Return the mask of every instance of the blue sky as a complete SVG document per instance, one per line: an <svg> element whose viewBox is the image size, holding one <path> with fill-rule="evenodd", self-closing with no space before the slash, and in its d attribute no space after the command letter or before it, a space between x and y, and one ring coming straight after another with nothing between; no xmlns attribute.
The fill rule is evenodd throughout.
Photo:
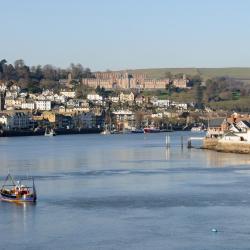
<svg viewBox="0 0 250 250"><path fill-rule="evenodd" d="M250 66L250 34L249 30L250 24L250 1L244 0L211 0L207 1L199 0L109 0L42 0L38 1L30 0L0 0L1 11L0 58L5 58L10 64L21 57L28 65L51 64L62 67L67 67L71 62L80 63L85 67L89 67L93 70L144 68L171 67L213 67Z"/></svg>

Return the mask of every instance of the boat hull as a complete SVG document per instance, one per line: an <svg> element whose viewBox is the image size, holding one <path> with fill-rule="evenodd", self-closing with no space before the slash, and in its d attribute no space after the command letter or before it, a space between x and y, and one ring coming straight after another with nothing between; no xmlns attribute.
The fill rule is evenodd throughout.
<svg viewBox="0 0 250 250"><path fill-rule="evenodd" d="M30 196L26 197L28 196L17 197L13 195L6 195L1 193L1 199L2 201L11 202L36 202L36 196Z"/></svg>
<svg viewBox="0 0 250 250"><path fill-rule="evenodd" d="M144 133L144 131L142 130L132 130L131 133L135 134Z"/></svg>
<svg viewBox="0 0 250 250"><path fill-rule="evenodd" d="M161 132L160 129L152 128L144 128L144 133L160 133Z"/></svg>

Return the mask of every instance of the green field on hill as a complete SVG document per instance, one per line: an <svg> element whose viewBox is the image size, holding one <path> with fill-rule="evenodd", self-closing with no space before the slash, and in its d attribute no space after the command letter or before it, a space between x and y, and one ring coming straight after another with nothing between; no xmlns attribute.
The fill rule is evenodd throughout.
<svg viewBox="0 0 250 250"><path fill-rule="evenodd" d="M192 76L195 75L200 75L204 81L205 80L211 78L218 77L222 77L222 76L243 80L246 82L250 82L250 66L249 68L237 67L234 67L230 68L164 68L146 69L142 69L128 70L128 72L133 73L141 73L145 74L150 78L164 78L167 72L171 72L174 75L181 73Z"/></svg>

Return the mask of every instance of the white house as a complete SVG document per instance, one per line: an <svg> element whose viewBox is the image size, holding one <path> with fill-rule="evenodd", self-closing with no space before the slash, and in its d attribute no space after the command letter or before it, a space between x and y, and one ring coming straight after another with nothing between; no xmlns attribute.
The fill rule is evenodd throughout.
<svg viewBox="0 0 250 250"><path fill-rule="evenodd" d="M221 141L230 141L234 142L237 141L241 141L243 137L238 136L237 133L235 133L231 131L230 131L226 133L222 136Z"/></svg>
<svg viewBox="0 0 250 250"><path fill-rule="evenodd" d="M135 115L132 111L128 110L117 110L119 111L112 112L112 114L116 122L118 130L121 130L121 128L126 129L126 128L130 128L134 126Z"/></svg>
<svg viewBox="0 0 250 250"><path fill-rule="evenodd" d="M48 111L51 110L51 101L49 100L37 100L39 101L35 101L35 106L37 110L46 111L44 110Z"/></svg>
<svg viewBox="0 0 250 250"><path fill-rule="evenodd" d="M21 108L23 109L27 109L31 110L35 109L35 103L31 101L29 102L24 102L21 104Z"/></svg>
<svg viewBox="0 0 250 250"><path fill-rule="evenodd" d="M249 128L250 130L250 123L249 122L245 120L243 120L239 121L236 125L238 129L239 128L242 132L246 132Z"/></svg>
<svg viewBox="0 0 250 250"><path fill-rule="evenodd" d="M134 113L132 111L128 110L119 110L117 111L116 111L112 113L115 117L116 120L121 121L125 121L129 120L130 121L134 120Z"/></svg>
<svg viewBox="0 0 250 250"><path fill-rule="evenodd" d="M240 129L236 124L232 123L231 123L229 127L229 131L233 132L237 132L235 133L240 132Z"/></svg>
<svg viewBox="0 0 250 250"><path fill-rule="evenodd" d="M98 94L88 94L87 97L88 100L91 101L101 102L103 99L103 97Z"/></svg>
<svg viewBox="0 0 250 250"><path fill-rule="evenodd" d="M170 100L155 100L153 102L152 100L152 104L155 106L160 107L165 107L166 108L170 106Z"/></svg>

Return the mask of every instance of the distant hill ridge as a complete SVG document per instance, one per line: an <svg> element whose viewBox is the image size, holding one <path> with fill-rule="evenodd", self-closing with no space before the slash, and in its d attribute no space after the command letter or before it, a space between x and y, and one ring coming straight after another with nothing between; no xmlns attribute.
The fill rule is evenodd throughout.
<svg viewBox="0 0 250 250"><path fill-rule="evenodd" d="M228 77L240 80L243 80L250 83L250 67L228 67L224 68L163 68L141 69L132 69L126 70L130 73L142 73L147 75L148 77L153 78L164 78L166 73L167 72L171 72L173 75L181 73L192 76L195 75L199 75L205 80L211 78L225 76L223 77ZM125 70L120 70L121 71L113 71L116 72L120 72Z"/></svg>

